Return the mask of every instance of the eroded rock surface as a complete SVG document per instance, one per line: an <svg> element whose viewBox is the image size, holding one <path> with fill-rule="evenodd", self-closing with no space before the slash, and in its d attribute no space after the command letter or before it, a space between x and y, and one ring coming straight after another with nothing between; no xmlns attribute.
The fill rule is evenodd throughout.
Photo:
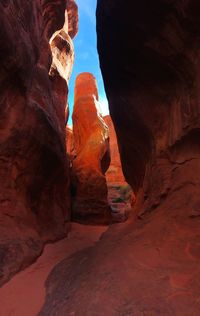
<svg viewBox="0 0 200 316"><path fill-rule="evenodd" d="M103 118L107 125L109 130L109 140L110 154L111 160L110 165L106 173L106 178L108 190L108 202L110 206L111 210L112 220L115 222L121 222L126 221L128 217L130 212L131 212L131 208L135 200L134 194L131 188L126 181L123 174L118 145L117 139L113 123L110 115L108 115L103 117Z"/></svg>
<svg viewBox="0 0 200 316"><path fill-rule="evenodd" d="M101 66L110 107L110 112L116 128L126 180L130 183L137 194L137 201L134 209L135 217L124 224L113 225L104 236L96 247L75 255L74 257L59 264L52 272L47 283L47 299L41 315L48 315L48 311L52 310L54 315L87 315L180 316L199 315L200 307L200 233L199 229L200 221L200 110L199 105L200 49L199 45L200 31L200 2L195 0L179 1L155 0L126 1L118 0L99 0L97 14L98 44ZM59 304L53 304L58 298Z"/></svg>
<svg viewBox="0 0 200 316"><path fill-rule="evenodd" d="M109 131L109 140L110 150L111 162L109 167L106 173L106 179L108 183L121 183L125 182L125 179L123 174L122 169L119 152L118 146L117 139L113 123L111 118L110 115L106 115L108 116L104 116L103 118L105 122L108 127Z"/></svg>
<svg viewBox="0 0 200 316"><path fill-rule="evenodd" d="M104 175L109 166L109 154L108 129L98 109L97 100L98 102L98 94L96 81L93 75L89 73L82 73L77 77L75 87L75 100L73 114L73 131L74 145L76 156L73 162L73 212L72 216L74 220L87 223L106 223L109 217L109 213L107 199L107 191L106 180Z"/></svg>
<svg viewBox="0 0 200 316"><path fill-rule="evenodd" d="M72 166L72 162L76 155L75 149L74 147L74 143L73 130L70 126L66 126L66 146L67 154L69 158L70 162L70 166Z"/></svg>
<svg viewBox="0 0 200 316"><path fill-rule="evenodd" d="M181 148L188 142L190 147L196 147L199 130L199 50L198 46L200 29L198 22L200 4L193 0L182 2L175 1L155 0L153 4L146 0L135 3L127 0L126 5L122 5L122 1L110 1L107 6L105 0L98 1L98 23L97 27L98 33L98 44L102 69L110 106L110 112L116 128L125 176L128 181L136 191L143 185L143 180L148 169L148 179L154 177L153 183L157 182L161 192L167 180L161 169L165 169L160 167L160 180L155 182L155 170L161 165L175 163L181 159L172 158L174 149L180 155L184 155ZM187 155L196 157L190 149ZM161 181L162 177L166 181Z"/></svg>
<svg viewBox="0 0 200 316"><path fill-rule="evenodd" d="M70 28L70 34L75 35L77 28L77 9L72 1L59 0L53 1L49 0L35 1L15 0L17 1L0 1L0 19L1 23L0 36L0 101L0 183L1 187L0 202L0 285L15 273L29 264L41 253L44 242L51 241L63 237L68 229L70 208L69 189L69 176L65 145L65 110L67 102L67 84L66 80L70 71L73 58L68 56L73 56L73 49L70 38L67 32L68 27L68 16L65 12L66 6L70 4L69 22ZM55 36L50 49L49 41L59 30L59 36ZM66 64L69 60L69 66L66 70ZM76 9L73 14L73 4Z"/></svg>

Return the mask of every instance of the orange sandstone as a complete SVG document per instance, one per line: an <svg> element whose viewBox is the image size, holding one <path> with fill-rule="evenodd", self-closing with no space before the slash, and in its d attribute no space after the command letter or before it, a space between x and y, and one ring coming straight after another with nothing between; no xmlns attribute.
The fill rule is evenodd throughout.
<svg viewBox="0 0 200 316"><path fill-rule="evenodd" d="M110 150L111 162L109 168L106 173L107 184L108 183L121 183L125 182L124 176L122 170L121 162L120 157L117 140L116 134L112 120L110 115L108 115L104 117L104 120L107 125L109 129L109 138Z"/></svg>
<svg viewBox="0 0 200 316"><path fill-rule="evenodd" d="M76 153L76 157L73 162L73 213L72 215L74 220L90 223L92 222L99 223L104 223L108 221L109 213L107 199L107 191L106 180L104 174L109 166L109 153L108 128L97 108L98 96L96 81L93 75L89 73L82 73L77 77L75 87L75 101L73 115L73 128L74 146Z"/></svg>

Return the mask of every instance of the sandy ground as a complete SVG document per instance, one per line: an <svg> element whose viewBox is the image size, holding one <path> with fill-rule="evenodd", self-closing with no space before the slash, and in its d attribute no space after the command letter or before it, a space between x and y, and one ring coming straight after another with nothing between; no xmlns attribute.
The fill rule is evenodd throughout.
<svg viewBox="0 0 200 316"><path fill-rule="evenodd" d="M93 246L99 239L102 234L107 230L107 226L85 226L77 224L72 224L72 230L68 237L56 243L47 245L45 248L43 253L34 264L19 273L14 277L0 289L0 316L36 316L39 312L44 303L46 293L45 282L49 274L54 267L56 265L65 258L69 257L76 252L88 247Z"/></svg>

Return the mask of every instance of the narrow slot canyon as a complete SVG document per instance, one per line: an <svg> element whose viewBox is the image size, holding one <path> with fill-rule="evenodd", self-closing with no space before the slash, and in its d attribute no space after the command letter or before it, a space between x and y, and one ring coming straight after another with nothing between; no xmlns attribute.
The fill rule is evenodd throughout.
<svg viewBox="0 0 200 316"><path fill-rule="evenodd" d="M200 86L200 2L196 0L139 0L34 0L1 0L0 5L0 66L0 274L0 316L200 316Z"/></svg>

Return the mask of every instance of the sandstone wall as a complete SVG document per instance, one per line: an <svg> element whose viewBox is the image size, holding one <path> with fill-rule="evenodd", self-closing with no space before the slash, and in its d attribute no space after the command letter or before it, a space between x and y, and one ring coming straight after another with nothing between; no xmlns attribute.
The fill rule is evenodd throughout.
<svg viewBox="0 0 200 316"><path fill-rule="evenodd" d="M97 17L98 49L111 115L117 132L119 147L126 179L132 186L137 194L137 201L133 212L135 216L121 225L112 225L95 246L80 252L58 264L52 272L47 281L47 292L46 301L40 315L45 316L51 311L57 315L75 314L82 315L181 316L199 316L200 306L199 302L200 284L200 202L199 198L200 186L200 117L199 104L200 22L200 0L126 0L98 0Z"/></svg>
<svg viewBox="0 0 200 316"><path fill-rule="evenodd" d="M198 176L194 170L199 169L199 129L200 125L199 86L199 65L200 61L199 40L200 30L198 22L200 5L197 1L173 2L158 0L151 2L144 0L139 3L128 1L123 6L122 1L112 1L108 4L103 0L98 2L97 19L98 43L101 65L110 106L110 112L116 128L125 176L136 192L143 187L145 203L145 209L149 210L160 203L161 199L166 197L172 187L178 185L182 186L187 182L185 178L193 178L192 182L195 190L199 189Z"/></svg>
<svg viewBox="0 0 200 316"><path fill-rule="evenodd" d="M77 8L74 1L56 0L58 1L45 0L39 1L13 0L0 2L0 19L1 23L0 36L0 163L0 226L0 285L16 272L32 262L41 253L44 242L51 241L62 237L67 233L70 214L69 181L68 163L66 158L65 141L65 113L67 102L67 82L73 61L73 45L69 36L75 35L77 31ZM69 22L67 12L65 7L69 7ZM49 43L51 38L51 48Z"/></svg>
<svg viewBox="0 0 200 316"><path fill-rule="evenodd" d="M137 194L137 201L134 209L135 219L120 235L117 246L113 250L109 260L115 256L125 257L126 261L120 259L114 267L115 271L111 276L113 286L117 293L122 293L123 283L118 281L118 266L126 266L123 277L125 289L129 288L123 306L119 303L121 296L113 302L117 311L127 306L131 314L160 315L198 315L199 311L198 297L199 283L195 281L200 278L199 233L200 203L199 195L200 189L200 94L199 84L200 70L200 48L199 44L200 34L200 2L195 0L181 1L153 0L131 1L113 1L99 0L97 11L98 50L112 118L116 129L125 177ZM98 302L94 308L99 309Z"/></svg>

